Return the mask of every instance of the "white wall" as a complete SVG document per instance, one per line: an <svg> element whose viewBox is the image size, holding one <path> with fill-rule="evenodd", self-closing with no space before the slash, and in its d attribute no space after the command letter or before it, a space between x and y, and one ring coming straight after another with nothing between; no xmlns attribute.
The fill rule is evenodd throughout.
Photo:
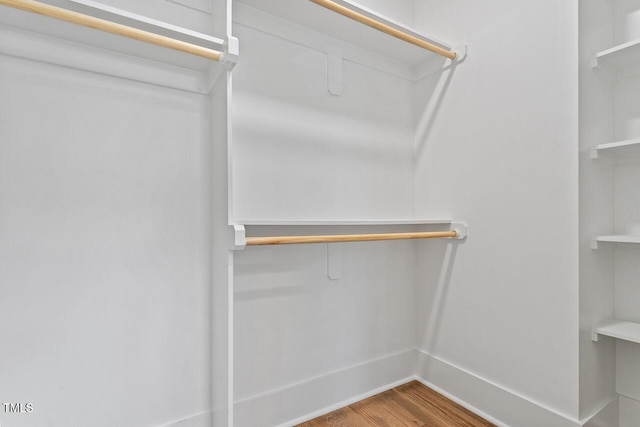
<svg viewBox="0 0 640 427"><path fill-rule="evenodd" d="M333 96L327 91L326 54L238 24L234 31L242 42L242 56L234 71L233 104L232 180L233 184L232 220L323 220L411 218L413 213L413 134L411 106L412 84L407 81L349 61L343 63L343 95ZM326 40L328 44L337 44L336 40Z"/></svg>
<svg viewBox="0 0 640 427"><path fill-rule="evenodd" d="M422 354L421 376L509 425L573 425L578 416L578 129L577 45L578 1L488 1L419 1L416 6L416 27L444 39L466 41L469 46L469 57L453 71L425 80L415 98L416 119L421 130L416 143L416 215L423 216L445 215L468 222L470 233L465 243L447 249L432 243L422 244L418 256L418 344ZM524 401L535 416L530 416L519 406ZM545 416L553 417L553 424L539 422Z"/></svg>
<svg viewBox="0 0 640 427"><path fill-rule="evenodd" d="M235 254L235 393L237 426L275 425L301 417L412 375L414 367L415 329L414 292L414 245L406 242L342 244L342 275L338 281L327 278L327 245L319 244L295 247L251 248Z"/></svg>
<svg viewBox="0 0 640 427"><path fill-rule="evenodd" d="M33 402L33 413L12 415L0 412L0 421L8 426L156 426L196 415L192 421L208 422L210 402L210 311L209 289L210 195L209 102L207 97L8 57L0 56L0 320L3 327L0 357L0 402Z"/></svg>

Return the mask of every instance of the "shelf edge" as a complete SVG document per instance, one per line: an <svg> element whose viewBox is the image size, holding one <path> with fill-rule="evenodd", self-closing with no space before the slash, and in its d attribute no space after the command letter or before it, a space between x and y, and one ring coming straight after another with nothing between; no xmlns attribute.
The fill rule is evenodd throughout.
<svg viewBox="0 0 640 427"><path fill-rule="evenodd" d="M592 329L592 341L598 342L600 336L605 336L626 341L640 344L640 323L633 322L616 319L610 319L595 325ZM628 331L631 327L633 333L629 334Z"/></svg>

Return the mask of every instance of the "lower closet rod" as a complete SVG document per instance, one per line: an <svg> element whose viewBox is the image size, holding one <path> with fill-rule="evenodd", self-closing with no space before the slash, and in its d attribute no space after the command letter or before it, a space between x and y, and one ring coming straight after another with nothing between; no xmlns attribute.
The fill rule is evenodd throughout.
<svg viewBox="0 0 640 427"><path fill-rule="evenodd" d="M0 0L0 5L3 5L87 27L148 43L217 61L221 60L221 52L146 31L98 18L32 0Z"/></svg>
<svg viewBox="0 0 640 427"><path fill-rule="evenodd" d="M364 241L401 240L435 238L454 238L458 236L457 231L430 232L395 233L373 234L337 235L299 236L281 236L259 237L246 237L246 246L269 245L292 244L315 243L355 242Z"/></svg>

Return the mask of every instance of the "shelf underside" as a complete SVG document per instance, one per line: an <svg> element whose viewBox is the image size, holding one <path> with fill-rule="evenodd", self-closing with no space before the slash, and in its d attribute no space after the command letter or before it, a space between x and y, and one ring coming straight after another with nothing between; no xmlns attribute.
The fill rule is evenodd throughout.
<svg viewBox="0 0 640 427"><path fill-rule="evenodd" d="M598 341L599 336L606 336L630 342L640 343L640 323L612 319L602 323L594 327L592 337L593 341Z"/></svg>
<svg viewBox="0 0 640 427"><path fill-rule="evenodd" d="M608 235L604 236L597 236L595 239L596 242L613 243L623 243L636 244L640 244L640 236L634 235Z"/></svg>
<svg viewBox="0 0 640 427"><path fill-rule="evenodd" d="M301 27L312 30L379 54L388 58L407 64L416 65L439 56L429 51L386 34L326 9L307 0L240 0L239 3L293 23ZM419 34L414 30L385 17L345 0L336 0L337 3L421 39L451 51L452 46L438 40ZM235 17L239 22L246 25L248 11L243 11L242 7L237 7Z"/></svg>
<svg viewBox="0 0 640 427"><path fill-rule="evenodd" d="M70 23L0 5L0 53L79 69L201 93L206 93L211 85L211 81L222 72L224 67L221 63L185 53ZM208 41L200 45L220 51L221 45ZM193 42L186 37L182 37L184 41Z"/></svg>
<svg viewBox="0 0 640 427"><path fill-rule="evenodd" d="M637 73L640 66L640 40L635 40L614 47L610 49L600 52L595 55L595 60L594 65L599 66L603 64L614 72L623 73Z"/></svg>
<svg viewBox="0 0 640 427"><path fill-rule="evenodd" d="M596 159L601 157L619 160L633 158L640 158L640 138L634 139L610 143L605 144L601 144L595 147L592 158Z"/></svg>

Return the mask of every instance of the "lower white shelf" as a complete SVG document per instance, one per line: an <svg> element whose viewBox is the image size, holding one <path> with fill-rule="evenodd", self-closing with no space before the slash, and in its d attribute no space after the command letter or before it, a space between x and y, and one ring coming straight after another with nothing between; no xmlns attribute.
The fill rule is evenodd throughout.
<svg viewBox="0 0 640 427"><path fill-rule="evenodd" d="M248 221L231 224L232 230L232 241L231 248L235 250L243 250L245 246L314 243L357 242L383 240L411 240L429 238L448 238L456 240L464 240L467 235L467 225L462 222L456 222L449 220L404 219L402 220L318 221Z"/></svg>
<svg viewBox="0 0 640 427"><path fill-rule="evenodd" d="M595 326L592 331L592 340L597 342L600 336L606 336L631 342L640 343L640 323L625 321L614 319L610 319Z"/></svg>
<svg viewBox="0 0 640 427"><path fill-rule="evenodd" d="M621 243L640 244L640 235L606 235L604 236L596 236L592 241L592 249L598 249L598 243Z"/></svg>

